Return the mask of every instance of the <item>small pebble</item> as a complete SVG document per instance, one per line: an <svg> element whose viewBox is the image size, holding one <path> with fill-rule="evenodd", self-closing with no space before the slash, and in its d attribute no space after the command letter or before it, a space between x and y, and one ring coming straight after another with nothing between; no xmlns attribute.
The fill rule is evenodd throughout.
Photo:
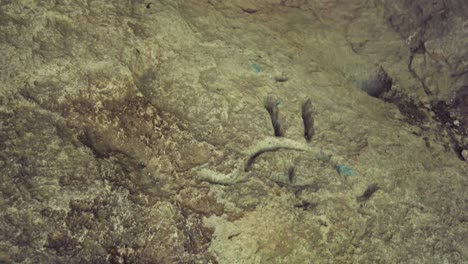
<svg viewBox="0 0 468 264"><path fill-rule="evenodd" d="M467 151L466 149L462 151L461 154L467 163L468 163L468 149Z"/></svg>

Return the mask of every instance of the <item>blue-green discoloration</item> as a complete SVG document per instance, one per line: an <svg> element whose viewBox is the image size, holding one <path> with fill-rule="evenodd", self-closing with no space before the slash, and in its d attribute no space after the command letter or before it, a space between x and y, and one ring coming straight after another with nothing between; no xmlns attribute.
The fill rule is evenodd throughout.
<svg viewBox="0 0 468 264"><path fill-rule="evenodd" d="M356 176L356 172L352 169L342 164L336 166L336 170L342 175L347 176Z"/></svg>
<svg viewBox="0 0 468 264"><path fill-rule="evenodd" d="M255 63L253 63L249 66L257 73L259 73L264 71L264 68L261 66Z"/></svg>

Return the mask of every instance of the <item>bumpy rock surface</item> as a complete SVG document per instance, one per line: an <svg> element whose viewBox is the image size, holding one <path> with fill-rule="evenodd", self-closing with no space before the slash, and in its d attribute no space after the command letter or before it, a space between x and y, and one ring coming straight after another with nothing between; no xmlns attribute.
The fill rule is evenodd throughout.
<svg viewBox="0 0 468 264"><path fill-rule="evenodd" d="M464 0L440 1L301 1L297 0L117 1L18 0L0 2L0 263L468 263L468 166L461 155L468 149L468 19L468 4ZM275 103L286 145L251 151L252 147L273 135L272 121L263 103L271 95ZM363 91L376 69L383 69L393 82L384 82L377 99ZM307 98L312 102L314 133L310 143L305 143L301 106Z"/></svg>

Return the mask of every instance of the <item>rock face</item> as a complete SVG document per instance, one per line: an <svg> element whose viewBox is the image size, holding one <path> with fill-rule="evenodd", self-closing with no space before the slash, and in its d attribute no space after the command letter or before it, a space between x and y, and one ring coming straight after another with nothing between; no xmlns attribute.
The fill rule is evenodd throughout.
<svg viewBox="0 0 468 264"><path fill-rule="evenodd" d="M468 64L467 1L297 1L293 0L237 1L29 1L0 2L0 263L467 263L468 243L467 163L462 160L468 147ZM265 98L273 98L281 133L275 139L270 115L264 107ZM305 132L301 108L306 100L311 104L306 110L313 125ZM378 82L376 95L361 91L365 85ZM383 69L386 78L375 78L374 69Z"/></svg>
<svg viewBox="0 0 468 264"><path fill-rule="evenodd" d="M450 101L458 101L461 93L468 84L468 49L468 30L466 29L468 21L468 4L464 1L452 0L454 1L383 1L387 11L387 17L390 24L406 41L412 53L409 67L415 77L420 81L431 101L437 102L442 101L450 105ZM464 119L466 115L457 115L453 118ZM464 129L468 131L468 126L464 125Z"/></svg>

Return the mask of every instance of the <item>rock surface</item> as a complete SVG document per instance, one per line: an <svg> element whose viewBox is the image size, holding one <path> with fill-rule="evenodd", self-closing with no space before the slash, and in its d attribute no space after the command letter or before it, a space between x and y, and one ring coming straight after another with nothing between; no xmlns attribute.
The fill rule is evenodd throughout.
<svg viewBox="0 0 468 264"><path fill-rule="evenodd" d="M0 2L0 263L468 263L468 167L461 157L468 146L468 92L468 45L467 24L468 4L464 1L299 1L295 0L177 1L16 1ZM278 112L287 145L252 152L248 150L273 135L271 119L263 104L268 95L278 99ZM391 90L375 99L359 88L375 67L381 67L392 80ZM314 137L308 145L305 139L300 107L307 97L313 103ZM237 181L219 184L201 180L199 171L211 171L216 177L243 176ZM306 145L316 152L304 151Z"/></svg>

